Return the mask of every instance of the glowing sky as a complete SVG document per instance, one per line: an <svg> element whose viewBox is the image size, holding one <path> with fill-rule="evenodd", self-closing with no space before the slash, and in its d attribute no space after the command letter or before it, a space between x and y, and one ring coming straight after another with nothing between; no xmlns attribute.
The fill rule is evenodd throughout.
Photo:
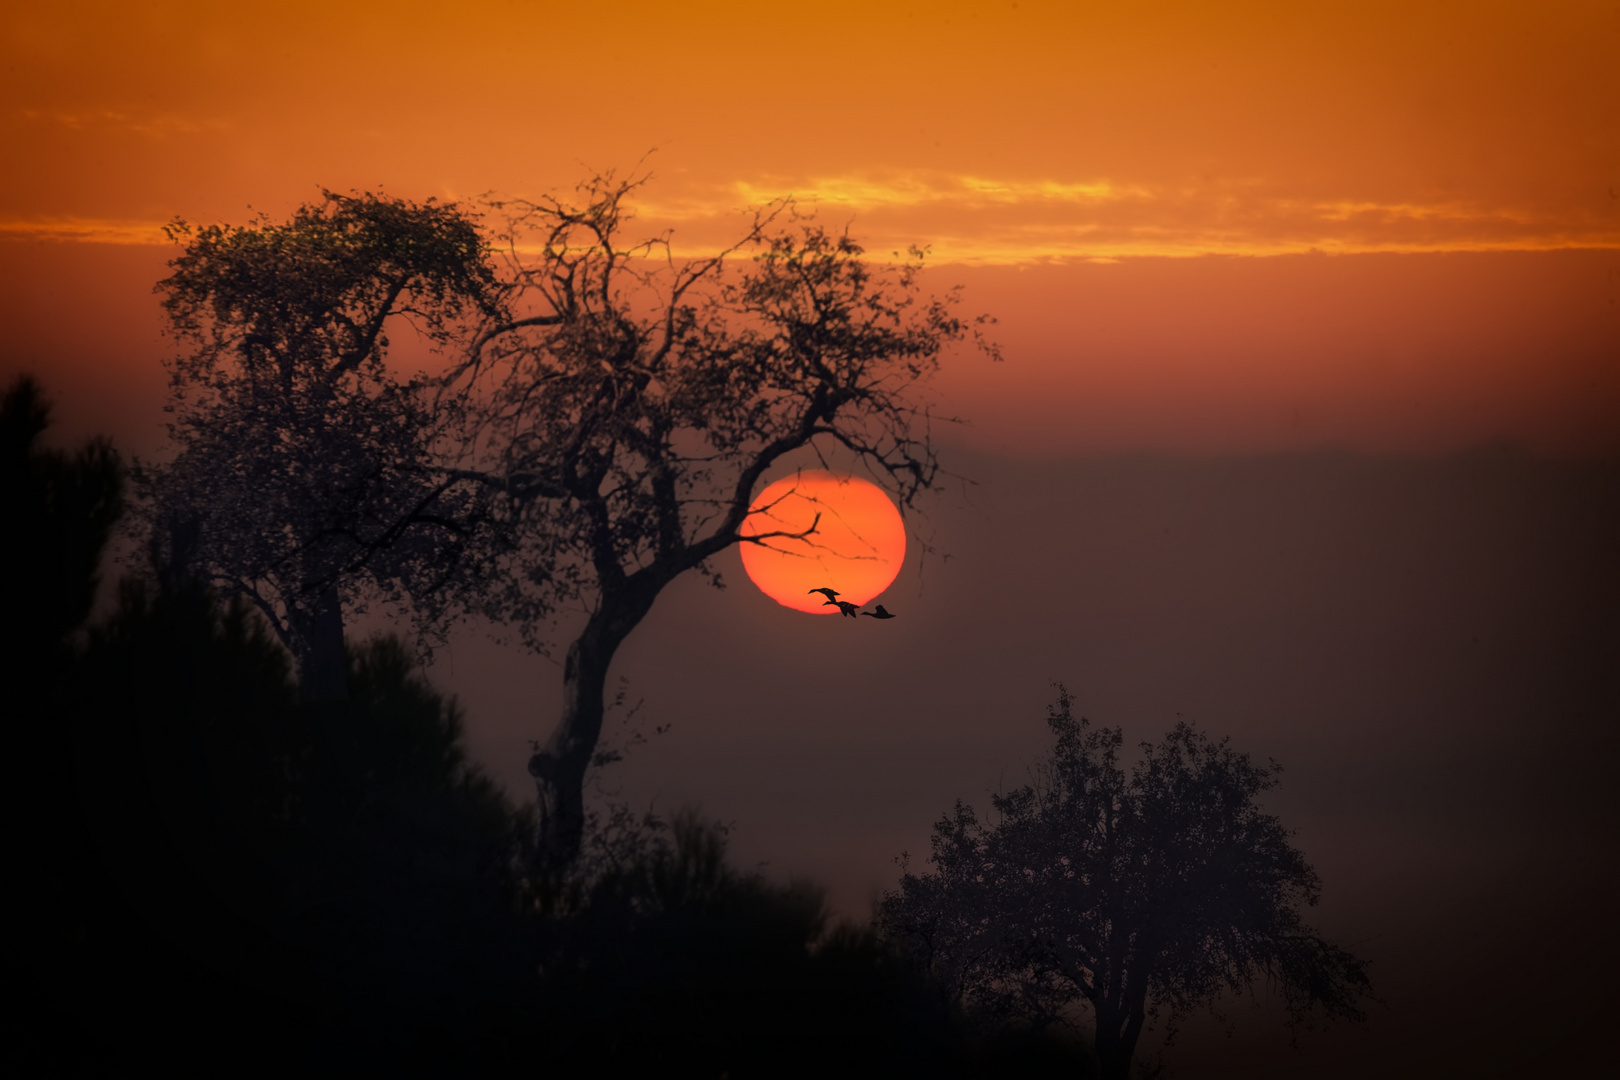
<svg viewBox="0 0 1620 1080"><path fill-rule="evenodd" d="M590 169L651 170L640 211L647 228L674 227L679 246L699 251L735 233L737 209L790 193L881 253L925 242L939 263L1004 271L975 281L1001 305L1011 341L1044 343L1017 372L972 387L1010 402L1114 399L1085 372L1170 369L1229 406L1220 437L1187 440L1192 448L1272 446L1287 435L1237 436L1246 390L1213 371L1214 356L1251 355L1247 334L1281 316L1249 297L1244 321L1221 338L1169 341L1150 360L1085 351L1092 325L1076 319L1074 297L1119 283L1074 272L1015 280L1021 270L1172 257L1342 253L1549 254L1505 273L1526 283L1568 280L1546 304L1516 312L1513 336L1562 335L1558 355L1473 367L1475 315L1464 301L1480 267L1459 259L1421 274L1453 329L1432 359L1461 396L1535 400L1538 420L1491 417L1434 440L1416 428L1389 439L1384 420L1347 420L1299 437L1407 450L1508 437L1552 450L1592 450L1591 434L1560 441L1547 431L1620 429L1620 383L1601 358L1620 342L1614 306L1620 272L1620 9L1612 3L1081 4L1011 3L625 4L9 4L3 17L0 128L9 163L0 187L0 264L9 278L38 278L41 244L80 246L74 287L129 291L134 270L117 279L107 247L156 245L167 219L242 221L251 207L277 216L326 188L379 188L404 196L532 195L572 184ZM1140 295L1192 310L1205 289L1138 272ZM1305 334L1268 371L1293 371L1343 347ZM11 366L43 362L45 346L14 319ZM1406 327L1414 313L1365 308L1365 291L1342 297L1340 310ZM1170 419L1145 415L1121 445L1164 442ZM1329 398L1364 399L1383 373L1330 382ZM1545 401L1562 393L1580 417L1547 420ZM150 282L167 250L156 246L141 270ZM26 322L37 305L16 301L3 313ZM1151 398L1158 376L1130 388ZM1226 272L1206 259L1208 282Z"/></svg>
<svg viewBox="0 0 1620 1080"><path fill-rule="evenodd" d="M944 558L911 562L885 597L894 622L803 618L754 593L728 552L724 593L687 574L614 661L675 735L631 764L627 790L737 818L740 864L824 876L843 911L856 915L952 799L1016 777L1044 743L1049 679L1067 679L1096 719L1150 739L1182 714L1286 764L1284 816L1325 876L1324 926L1374 958L1386 1026L1270 1072L1248 1068L1225 1032L1203 1044L1221 1076L1449 1074L1417 1050L1449 1043L1500 1073L1504 1046L1613 1055L1599 1018L1613 1012L1607 956L1615 845L1616 461L1620 432L1620 0L898 3L209 2L8 0L0 8L0 380L33 370L59 405L58 442L103 432L142 455L160 445L166 347L152 288L172 254L160 225L283 216L327 187L412 197L537 196L601 169L650 170L639 222L699 251L736 236L739 208L789 193L878 254L931 244L930 290L964 284L969 309L994 312L1005 363L951 356L938 382L938 412L971 418L971 428L934 427L947 465L978 481L932 503ZM562 699L559 669L470 640L442 652L433 677L467 704L475 754L522 796L532 739L545 737ZM1446 1004L1499 985L1502 927L1517 935L1524 982L1564 992Z"/></svg>

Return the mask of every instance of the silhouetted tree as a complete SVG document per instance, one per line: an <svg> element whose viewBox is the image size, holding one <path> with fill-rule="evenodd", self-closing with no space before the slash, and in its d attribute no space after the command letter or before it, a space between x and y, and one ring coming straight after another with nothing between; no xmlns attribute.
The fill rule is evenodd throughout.
<svg viewBox="0 0 1620 1080"><path fill-rule="evenodd" d="M449 417L429 400L421 380L401 381L387 367L388 333L407 325L436 347L451 341L463 315L486 313L494 282L477 225L454 205L418 204L371 194L348 196L327 193L321 202L300 207L285 224L262 218L245 227L172 225L169 232L186 246L159 287L174 337L188 350L173 361L170 434L179 455L143 476L154 534L175 574L198 570L222 595L247 597L297 659L304 693L317 701L344 697L343 607L370 591L394 598L428 596L445 583L465 537L470 490L431 470L433 444Z"/></svg>
<svg viewBox="0 0 1620 1080"><path fill-rule="evenodd" d="M106 439L93 440L74 454L43 447L40 442L51 421L51 408L34 379L23 375L7 387L0 402L0 502L5 512L7 561L0 573L0 697L6 719L8 749L17 768L5 788L8 846L18 866L13 897L19 924L32 927L84 905L87 883L79 868L92 830L71 784L61 782L75 751L72 735L51 710L73 661L72 636L88 618L97 590L102 553L122 508L122 471L118 456ZM7 969L43 972L57 959L38 939L52 935L23 932L6 937Z"/></svg>
<svg viewBox="0 0 1620 1080"><path fill-rule="evenodd" d="M74 454L42 447L39 441L50 423L51 408L34 379L21 375L5 391L0 404L0 503L6 511L8 559L0 578L0 619L4 626L4 655L8 676L5 690L37 704L48 690L51 675L66 637L88 618L99 581L102 552L123 509L123 471L119 457L107 439L94 439Z"/></svg>
<svg viewBox="0 0 1620 1080"><path fill-rule="evenodd" d="M1124 1080L1145 1022L1163 1006L1173 1020L1201 1003L1263 981L1280 989L1295 1022L1317 1007L1330 1016L1360 1018L1357 1001L1371 989L1361 961L1317 935L1301 920L1300 907L1316 904L1321 882L1276 817L1262 812L1255 798L1275 785L1279 766L1261 764L1181 722L1158 744L1143 744L1143 758L1127 773L1117 760L1122 732L1073 718L1071 697L1062 689L1047 718L1057 746L1035 769L1032 783L992 798L998 820L985 823L962 801L934 826L930 873L907 874L880 903L879 922L890 938L907 943L960 997L994 1014L1039 1026L1051 1023L1071 1004L1084 999L1094 1015L1096 1053L1104 1080Z"/></svg>
<svg viewBox="0 0 1620 1080"><path fill-rule="evenodd" d="M9 932L2 947L6 969L19 984L31 987L25 1005L13 1012L13 1026L23 1032L39 1027L33 1013L49 1012L52 982L73 970L59 949L66 937L56 930L82 925L94 907L95 875L85 873L85 854L94 832L70 779L76 741L53 707L61 690L72 683L73 640L92 610L103 551L122 508L122 470L118 456L106 439L95 439L74 453L45 448L40 442L51 421L51 409L35 379L22 375L6 388L0 402L0 504L4 509L6 562L0 572L0 713L5 719L7 751L14 770L5 787L6 848L13 868L8 893Z"/></svg>
<svg viewBox="0 0 1620 1080"><path fill-rule="evenodd" d="M454 1073L507 1042L521 1005L536 993L532 950L525 950L515 898L520 822L493 784L465 759L459 710L422 681L402 644L386 637L348 651L349 700L339 703L300 702L288 655L244 599L220 605L196 582L160 586L129 579L109 620L92 628L56 717L73 736L67 783L94 824L78 847L60 853L81 887L54 916L56 953L42 967L79 1031L72 1052L126 1063L233 1045L284 1067L346 1072L411 1067ZM213 1036L207 1045L175 1047L171 1023L176 1014Z"/></svg>
<svg viewBox="0 0 1620 1080"><path fill-rule="evenodd" d="M621 238L633 184L604 177L582 186L580 206L557 200L507 205L511 321L486 328L452 381L475 397L478 420L465 472L501 490L519 548L502 559L504 590L488 599L490 612L526 626L530 642L545 649L558 605L585 606L589 618L565 652L563 713L552 735L530 758L540 809L539 848L547 865L566 866L578 855L583 825L583 781L601 732L606 676L616 651L671 581L744 539L761 544L788 534L767 529L747 538L740 531L766 472L797 451L834 452L863 466L907 506L934 484L939 471L926 410L913 393L949 345L980 330L952 313L956 295L920 299L917 278L923 253L893 269L867 262L854 241L807 223L781 229L772 215L759 216L735 246L712 258L676 259L666 238L634 245ZM734 272L725 260L744 251L753 255L746 268Z"/></svg>

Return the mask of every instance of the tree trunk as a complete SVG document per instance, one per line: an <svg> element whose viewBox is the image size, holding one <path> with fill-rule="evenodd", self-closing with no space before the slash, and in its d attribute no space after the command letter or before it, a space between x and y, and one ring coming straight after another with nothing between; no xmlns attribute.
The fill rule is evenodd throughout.
<svg viewBox="0 0 1620 1080"><path fill-rule="evenodd" d="M564 665L564 700L561 719L549 740L532 755L527 767L536 784L539 815L537 854L541 866L547 873L560 873L572 866L580 852L584 828L583 783L600 738L604 714L606 678L615 651L650 609L667 577L648 569L639 573L612 595L605 595L580 636L569 646Z"/></svg>
<svg viewBox="0 0 1620 1080"><path fill-rule="evenodd" d="M348 692L341 599L335 586L329 587L313 598L308 609L294 612L293 625L301 689L305 698L312 701L339 701L348 699Z"/></svg>
<svg viewBox="0 0 1620 1080"><path fill-rule="evenodd" d="M617 643L602 641L602 635L589 628L570 645L564 664L564 701L561 719L549 740L530 759L527 767L536 784L539 814L538 853L542 867L560 871L572 864L579 854L584 828L583 780L601 733L607 670Z"/></svg>
<svg viewBox="0 0 1620 1080"><path fill-rule="evenodd" d="M1101 1080L1128 1080L1134 1051L1145 1022L1145 999L1140 1001L1132 1000L1128 1009L1093 1002L1096 1019L1095 1047Z"/></svg>

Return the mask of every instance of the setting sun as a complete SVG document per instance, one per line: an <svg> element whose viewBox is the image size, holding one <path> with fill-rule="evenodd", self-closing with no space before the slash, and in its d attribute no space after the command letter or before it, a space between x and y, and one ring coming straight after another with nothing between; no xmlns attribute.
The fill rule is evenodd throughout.
<svg viewBox="0 0 1620 1080"><path fill-rule="evenodd" d="M846 474L817 470L793 474L771 484L755 499L741 531L745 538L763 538L741 544L741 560L750 579L768 596L787 607L814 614L838 614L839 608L811 590L830 586L847 602L863 605L883 592L894 580L904 560L906 541L903 521L889 497L874 483ZM803 539L795 536L813 528Z"/></svg>

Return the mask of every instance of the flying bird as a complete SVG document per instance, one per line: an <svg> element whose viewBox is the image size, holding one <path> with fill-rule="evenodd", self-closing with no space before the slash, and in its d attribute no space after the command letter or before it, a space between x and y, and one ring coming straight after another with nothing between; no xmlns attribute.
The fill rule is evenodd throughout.
<svg viewBox="0 0 1620 1080"><path fill-rule="evenodd" d="M808 589L808 593L821 593L827 596L827 604L832 604L836 603L839 592L828 587Z"/></svg>
<svg viewBox="0 0 1620 1080"><path fill-rule="evenodd" d="M883 605L878 604L875 612L861 612L862 615L879 619L891 619L897 617L893 614L888 612Z"/></svg>
<svg viewBox="0 0 1620 1080"><path fill-rule="evenodd" d="M843 616L848 617L855 618L860 614L859 605L852 603L843 601L829 600L824 606L836 604Z"/></svg>

